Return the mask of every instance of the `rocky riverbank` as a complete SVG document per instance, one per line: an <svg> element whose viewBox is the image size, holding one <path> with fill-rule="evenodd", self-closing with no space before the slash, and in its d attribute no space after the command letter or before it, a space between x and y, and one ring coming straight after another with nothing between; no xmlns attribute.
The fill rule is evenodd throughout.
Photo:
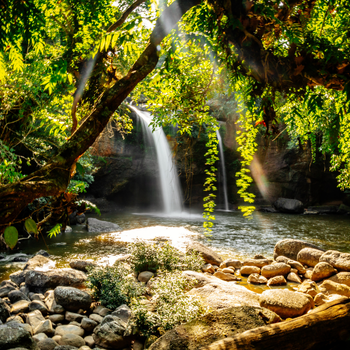
<svg viewBox="0 0 350 350"><path fill-rule="evenodd" d="M166 332L159 337L153 336L143 337L133 321L133 311L126 305L121 305L115 309L109 309L93 301L91 294L84 285L87 279L86 269L95 264L85 261L71 261L71 268L57 269L54 262L43 252L29 260L23 269L11 275L9 280L3 281L0 286L0 349L60 350L121 349L128 350L157 349L199 349L221 339L224 334L231 337L244 331L304 315L316 307L331 301L350 296L350 254L333 251L325 251L309 243L297 240L287 239L277 243L274 250L274 261L258 254L253 258L242 261L234 259L224 260L211 249L197 242L191 243L187 251L200 253L205 262L201 272L183 270L182 274L194 287L187 291L187 295L200 300L208 312L200 317ZM158 278L153 271L130 272L136 282L150 290L154 279ZM251 291L235 283L247 275L248 283L266 285L266 290L259 294ZM279 287L289 283L294 287L295 291ZM148 302L152 313L152 293L148 294ZM126 255L122 258L127 264L131 256Z"/></svg>

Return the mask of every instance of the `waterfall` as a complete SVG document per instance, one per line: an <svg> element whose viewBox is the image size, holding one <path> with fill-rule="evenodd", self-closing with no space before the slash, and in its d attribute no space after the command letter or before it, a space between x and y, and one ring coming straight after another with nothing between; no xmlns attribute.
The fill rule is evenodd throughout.
<svg viewBox="0 0 350 350"><path fill-rule="evenodd" d="M218 129L217 131L216 129L216 133L218 141L219 151L219 155L221 166L222 177L223 181L222 182L223 186L224 202L225 207L224 209L225 211L229 211L229 207L227 191L227 184L226 171L224 154L223 150L223 146L221 136Z"/></svg>
<svg viewBox="0 0 350 350"><path fill-rule="evenodd" d="M167 214L182 213L182 200L181 189L176 167L175 162L174 164L172 153L169 144L162 128L156 128L153 133L149 125L152 120L152 116L149 112L141 111L133 106L129 106L139 117L143 125L143 130L145 133L145 137L148 141L153 140L155 146L160 180L160 186L162 194L164 212Z"/></svg>

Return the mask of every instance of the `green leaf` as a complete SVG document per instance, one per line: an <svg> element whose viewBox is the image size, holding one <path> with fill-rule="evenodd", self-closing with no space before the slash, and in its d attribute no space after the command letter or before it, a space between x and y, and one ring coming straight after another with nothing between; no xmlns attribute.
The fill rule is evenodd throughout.
<svg viewBox="0 0 350 350"><path fill-rule="evenodd" d="M25 228L28 233L34 233L36 236L38 233L37 226L34 220L30 218L28 219L24 222L24 224Z"/></svg>
<svg viewBox="0 0 350 350"><path fill-rule="evenodd" d="M76 163L76 167L77 173L78 171L80 175L83 176L84 176L85 172L84 168L80 163Z"/></svg>
<svg viewBox="0 0 350 350"><path fill-rule="evenodd" d="M62 224L56 224L49 232L48 230L48 234L49 238L52 238L53 236L57 237L55 236L61 232L61 230Z"/></svg>
<svg viewBox="0 0 350 350"><path fill-rule="evenodd" d="M9 226L5 229L4 234L4 239L7 246L11 249L12 249L16 246L18 239L18 233L17 229L13 226Z"/></svg>

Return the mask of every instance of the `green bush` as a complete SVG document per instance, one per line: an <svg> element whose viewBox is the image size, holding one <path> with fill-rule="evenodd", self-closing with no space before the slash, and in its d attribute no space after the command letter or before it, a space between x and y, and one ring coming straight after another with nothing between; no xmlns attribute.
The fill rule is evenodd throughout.
<svg viewBox="0 0 350 350"><path fill-rule="evenodd" d="M206 310L198 299L192 296L185 294L185 291L193 287L194 283L185 278L180 271L166 272L159 274L152 284L152 298L150 301L155 311L150 311L148 306L138 300L134 300L131 306L134 316L134 321L139 330L141 335L148 336L152 334L160 335L165 331L169 330L182 323L188 322L198 317L208 311Z"/></svg>
<svg viewBox="0 0 350 350"><path fill-rule="evenodd" d="M92 295L94 299L100 301L102 305L106 306L107 308L114 309L123 304L129 304L132 298L140 297L144 293L145 289L142 285L137 282L129 269L122 263L116 263L113 267L95 268L89 270L87 286L92 289Z"/></svg>
<svg viewBox="0 0 350 350"><path fill-rule="evenodd" d="M136 272L149 271L155 272L159 270L164 271L187 270L199 270L204 263L202 258L199 253L193 252L183 253L168 243L168 242L162 245L151 244L143 241L139 241L129 245L129 250L131 254L131 263L133 268Z"/></svg>

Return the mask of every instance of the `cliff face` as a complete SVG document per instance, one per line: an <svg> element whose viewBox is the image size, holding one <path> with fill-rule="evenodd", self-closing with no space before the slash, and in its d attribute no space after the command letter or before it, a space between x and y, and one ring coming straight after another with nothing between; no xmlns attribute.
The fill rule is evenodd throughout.
<svg viewBox="0 0 350 350"><path fill-rule="evenodd" d="M316 163L312 162L310 149L307 145L291 147L288 137L282 134L274 141L261 134L258 139L258 150L251 167L251 173L254 179L251 189L256 195L256 204L270 204L279 197L294 198L300 200L306 205L317 205L337 201L341 201L344 195L337 187L336 174L328 171L329 165L327 159L317 159ZM95 175L95 181L88 190L88 194L115 202L117 206L144 209L160 209L161 197L158 181L158 168L154 149L146 145L140 125L134 119L134 132L123 139L116 131L106 130L93 146L93 153L104 158L100 163L101 167ZM186 206L200 209L202 207L205 162L204 156L205 150L205 137L185 138L177 140L168 133L168 139L172 147L182 186ZM224 144L225 159L228 187L228 198L231 205L235 205L240 201L237 191L235 174L240 168L239 156L235 139L237 127L234 118L221 123L221 131ZM222 209L223 197L220 169L218 163L217 207Z"/></svg>

